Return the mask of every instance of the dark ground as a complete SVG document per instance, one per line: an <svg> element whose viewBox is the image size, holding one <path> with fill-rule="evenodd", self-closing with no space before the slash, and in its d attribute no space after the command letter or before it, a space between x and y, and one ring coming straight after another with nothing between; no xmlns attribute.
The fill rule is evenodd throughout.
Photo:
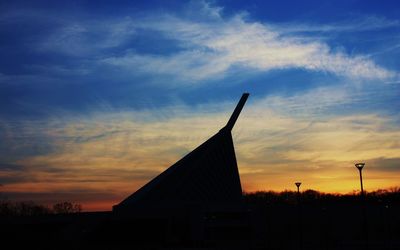
<svg viewBox="0 0 400 250"><path fill-rule="evenodd" d="M244 205L239 209L206 211L197 209L193 212L188 210L168 217L162 216L121 215L105 212L42 215L34 216L0 216L0 231L2 246L12 244L5 249L13 249L20 245L28 246L32 249L195 249L311 249L400 249L400 204L399 193L389 195L371 195L363 199L357 196L325 196L313 191L306 191L299 197L293 192L279 193L258 193L244 195Z"/></svg>

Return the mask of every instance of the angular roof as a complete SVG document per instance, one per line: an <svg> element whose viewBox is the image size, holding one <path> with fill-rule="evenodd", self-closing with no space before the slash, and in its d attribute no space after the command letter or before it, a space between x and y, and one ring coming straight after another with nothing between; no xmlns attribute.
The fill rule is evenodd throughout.
<svg viewBox="0 0 400 250"><path fill-rule="evenodd" d="M242 192L234 148L231 131L247 99L249 94L245 92L240 100L227 124L216 134L181 159L145 185L113 208L118 209L139 204L155 204L177 202L199 202L203 203L222 202L233 202L241 200Z"/></svg>

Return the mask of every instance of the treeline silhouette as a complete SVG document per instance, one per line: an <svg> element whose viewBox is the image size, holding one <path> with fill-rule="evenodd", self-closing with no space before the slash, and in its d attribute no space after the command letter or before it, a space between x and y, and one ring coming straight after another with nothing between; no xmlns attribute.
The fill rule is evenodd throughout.
<svg viewBox="0 0 400 250"><path fill-rule="evenodd" d="M296 205L300 200L303 204L314 203L346 203L350 204L359 202L361 196L359 192L354 192L346 194L332 193L325 193L310 189L298 193L295 191L286 190L281 192L269 191L260 191L245 193L243 195L245 202L250 203L277 204ZM386 189L380 189L369 192L364 192L363 200L368 203L372 203L388 205L395 202L400 202L400 187L393 187Z"/></svg>
<svg viewBox="0 0 400 250"><path fill-rule="evenodd" d="M229 208L221 206L210 209L205 207L189 206L172 210L167 213L150 216L150 214L133 212L125 215L111 212L79 212L83 209L78 203L62 202L49 207L29 202L16 202L4 201L0 202L0 214L5 215L0 217L0 235L8 242L14 244L29 244L33 247L54 249L55 243L62 242L60 249L85 249L89 248L106 249L193 249L314 249L344 250L367 249L372 250L391 249L400 249L400 186L363 193L355 192L347 194L336 194L307 190L300 192L286 190L281 192L261 191L243 194L243 203L236 207L228 204Z"/></svg>
<svg viewBox="0 0 400 250"><path fill-rule="evenodd" d="M322 203L330 204L333 203L357 203L360 199L360 193L354 191L354 192L346 194L332 193L325 193L310 189L298 193L295 191L286 190L281 192L271 191L260 191L243 193L244 202L251 204L280 205L296 205L300 200L303 204ZM22 201L18 202L6 200L0 200L0 216L31 216L53 214L63 214L78 213L82 212L82 205L80 204L67 201L56 203L54 205L50 206L39 204L32 201ZM380 189L370 192L365 192L364 198L367 203L374 203L388 206L392 203L400 202L400 187L393 187L386 189Z"/></svg>
<svg viewBox="0 0 400 250"><path fill-rule="evenodd" d="M52 206L49 206L38 204L32 201L22 201L18 202L12 201L4 200L0 202L0 216L33 216L55 214L63 214L80 213L82 210L82 205L80 204L67 201L57 203Z"/></svg>

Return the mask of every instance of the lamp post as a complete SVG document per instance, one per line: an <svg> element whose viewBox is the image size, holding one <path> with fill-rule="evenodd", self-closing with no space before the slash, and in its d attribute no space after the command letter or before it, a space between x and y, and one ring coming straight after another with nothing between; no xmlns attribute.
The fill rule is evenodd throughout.
<svg viewBox="0 0 400 250"><path fill-rule="evenodd" d="M365 165L365 163L356 163L355 165L356 167L359 171L360 178L361 190L361 194L363 197L364 193L363 188L362 173L362 170Z"/></svg>
<svg viewBox="0 0 400 250"><path fill-rule="evenodd" d="M302 217L302 213L300 203L300 192L299 187L300 189L301 182L295 182L295 184L297 188L297 210L298 230L299 249L300 250L302 250Z"/></svg>
<svg viewBox="0 0 400 250"><path fill-rule="evenodd" d="M359 171L361 188L361 192L362 210L362 233L364 236L364 248L367 249L368 249L368 232L367 223L366 208L366 204L363 187L362 174L362 170L365 165L366 164L361 162L355 164L356 167Z"/></svg>
<svg viewBox="0 0 400 250"><path fill-rule="evenodd" d="M299 196L300 193L299 188L301 184L301 182L296 182L295 184L297 187L297 192Z"/></svg>

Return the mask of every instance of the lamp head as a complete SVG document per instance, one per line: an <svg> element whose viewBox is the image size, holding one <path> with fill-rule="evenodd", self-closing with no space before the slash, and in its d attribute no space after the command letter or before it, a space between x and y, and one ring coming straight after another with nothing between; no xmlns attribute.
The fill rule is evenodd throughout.
<svg viewBox="0 0 400 250"><path fill-rule="evenodd" d="M355 166L361 171L363 168L365 164L366 163L356 163Z"/></svg>

